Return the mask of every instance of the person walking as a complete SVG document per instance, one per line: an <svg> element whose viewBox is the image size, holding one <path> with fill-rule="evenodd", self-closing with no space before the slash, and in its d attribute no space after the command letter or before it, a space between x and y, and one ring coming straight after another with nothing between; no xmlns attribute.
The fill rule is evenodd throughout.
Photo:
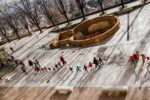
<svg viewBox="0 0 150 100"><path fill-rule="evenodd" d="M60 55L60 60L64 66L66 63L67 63L62 55L61 57Z"/></svg>
<svg viewBox="0 0 150 100"><path fill-rule="evenodd" d="M28 63L31 68L33 65L33 61L29 60L28 59Z"/></svg>
<svg viewBox="0 0 150 100"><path fill-rule="evenodd" d="M91 68L93 67L92 63L90 62L89 61L88 67Z"/></svg>
<svg viewBox="0 0 150 100"><path fill-rule="evenodd" d="M100 69L101 66L99 64L97 59L96 58L95 56L93 59L93 63L95 64L95 68L97 68L97 65Z"/></svg>
<svg viewBox="0 0 150 100"><path fill-rule="evenodd" d="M88 72L87 67L85 64L83 68L86 72Z"/></svg>
<svg viewBox="0 0 150 100"><path fill-rule="evenodd" d="M147 70L150 75L150 58L148 56L147 58Z"/></svg>
<svg viewBox="0 0 150 100"><path fill-rule="evenodd" d="M101 57L99 57L99 61L100 65L104 65L103 61Z"/></svg>
<svg viewBox="0 0 150 100"><path fill-rule="evenodd" d="M69 67L69 69L72 73L73 72L73 68Z"/></svg>
<svg viewBox="0 0 150 100"><path fill-rule="evenodd" d="M56 64L55 63L55 68L58 69L58 65Z"/></svg>
<svg viewBox="0 0 150 100"><path fill-rule="evenodd" d="M129 59L133 65L135 67L136 67L135 56L133 55L132 54L129 58Z"/></svg>
<svg viewBox="0 0 150 100"><path fill-rule="evenodd" d="M136 51L135 54L137 60L139 60L140 54L140 52L138 51Z"/></svg>
<svg viewBox="0 0 150 100"><path fill-rule="evenodd" d="M10 49L13 53L15 52L13 48L11 46Z"/></svg>
<svg viewBox="0 0 150 100"><path fill-rule="evenodd" d="M15 60L14 56L11 56L11 61L15 61Z"/></svg>
<svg viewBox="0 0 150 100"><path fill-rule="evenodd" d="M80 72L81 71L78 65L76 68L77 73L78 72Z"/></svg>
<svg viewBox="0 0 150 100"><path fill-rule="evenodd" d="M40 65L38 60L36 58L35 60L35 66L37 67L41 67L41 65Z"/></svg>
<svg viewBox="0 0 150 100"><path fill-rule="evenodd" d="M62 67L60 62L59 61L57 65L59 66L60 69Z"/></svg>
<svg viewBox="0 0 150 100"><path fill-rule="evenodd" d="M27 74L26 68L24 63L21 61L20 60L21 69L23 73Z"/></svg>
<svg viewBox="0 0 150 100"><path fill-rule="evenodd" d="M146 58L145 54L140 55L142 56L143 65L145 62Z"/></svg>

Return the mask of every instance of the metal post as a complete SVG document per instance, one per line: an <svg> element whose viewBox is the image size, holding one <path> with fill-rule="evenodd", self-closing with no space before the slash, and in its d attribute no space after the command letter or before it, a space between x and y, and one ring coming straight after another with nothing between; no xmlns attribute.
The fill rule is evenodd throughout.
<svg viewBox="0 0 150 100"><path fill-rule="evenodd" d="M129 37L130 39L129 34L130 29L129 22L130 19L129 18L129 13L128 11L127 18L127 41L129 41Z"/></svg>

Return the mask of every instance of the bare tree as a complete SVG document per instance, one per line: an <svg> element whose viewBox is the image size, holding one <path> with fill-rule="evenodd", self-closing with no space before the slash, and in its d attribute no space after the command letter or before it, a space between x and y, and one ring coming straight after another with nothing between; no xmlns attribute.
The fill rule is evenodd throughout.
<svg viewBox="0 0 150 100"><path fill-rule="evenodd" d="M69 24L69 19L67 15L67 11L66 11L64 2L61 0L53 0L56 6L61 14L64 15L64 16L66 19Z"/></svg>
<svg viewBox="0 0 150 100"><path fill-rule="evenodd" d="M18 10L22 11L24 14L25 15L27 16L31 24L35 25L40 31L42 34L42 30L40 26L40 19L38 15L39 14L38 11L38 6L35 2L35 1L32 0L32 2L29 0L19 0L19 2L15 2L14 7L15 8Z"/></svg>
<svg viewBox="0 0 150 100"><path fill-rule="evenodd" d="M30 35L31 35L31 33L29 29L29 24L27 18L24 14L25 13L21 13L20 11L19 16L19 18L18 19L20 23L24 28L25 29L27 30Z"/></svg>
<svg viewBox="0 0 150 100"><path fill-rule="evenodd" d="M4 18L1 17L0 20L0 32L2 35L3 36L7 39L8 42L10 42L10 40L7 35L7 30L6 32L7 28L6 23L4 19Z"/></svg>
<svg viewBox="0 0 150 100"><path fill-rule="evenodd" d="M84 9L86 5L85 0L75 0L78 8L80 9L83 17L84 20L85 18Z"/></svg>
<svg viewBox="0 0 150 100"><path fill-rule="evenodd" d="M0 13L1 13L4 19L11 29L13 29L14 33L16 34L18 38L20 38L19 33L18 22L15 16L15 14L12 9L6 8L8 7L3 7L3 9L0 9Z"/></svg>
<svg viewBox="0 0 150 100"><path fill-rule="evenodd" d="M50 8L51 6L51 2L48 1L50 0L37 0L37 2L40 7L42 11L42 12L45 16L49 22L50 25L52 22L52 26L54 26L55 25L53 20L53 16L52 12Z"/></svg>

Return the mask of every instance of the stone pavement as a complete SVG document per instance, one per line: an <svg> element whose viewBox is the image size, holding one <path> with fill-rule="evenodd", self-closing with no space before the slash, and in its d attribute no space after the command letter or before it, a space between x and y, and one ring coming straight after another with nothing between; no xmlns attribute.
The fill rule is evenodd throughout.
<svg viewBox="0 0 150 100"><path fill-rule="evenodd" d="M150 30L149 32L150 20L149 18L150 14L150 4L145 6L137 9L133 11L128 14L121 15L119 18L121 22L121 26L118 32L111 38L103 43L94 46L83 48L59 48L51 50L48 46L51 40L55 38L59 34L50 32L51 29L46 30L40 35L39 32L35 32L32 36L23 38L19 40L15 40L14 42L8 43L4 45L9 53L12 53L9 49L10 46L14 48L16 52L12 54L16 59L20 59L24 61L27 67L28 71L28 75L24 75L20 69L20 68L15 69L12 73L8 73L5 77L13 76L11 82L5 82L5 80L0 80L0 86L12 86L16 87L21 86L27 86L31 87L42 86L52 87L57 86L65 86L86 87L90 87L113 86L138 86L142 84L144 86L149 86L149 80L146 75L146 79L142 77L147 73L146 67L146 62L143 66L141 63L141 58L136 68L135 71L133 67L129 62L128 64L128 59L129 55L133 54L137 49L142 53L144 53L150 57L149 46L149 42L150 44L149 38ZM29 67L27 63L28 59L38 58L42 67L46 67L53 68L56 63L58 62L61 55L64 55L64 58L68 61L68 65L73 68L74 72L72 74L68 69L64 67L60 69L55 71L43 72L37 74ZM99 54L104 60L104 66L99 70L94 69L92 70L89 69L89 73L87 73L82 70L81 72L77 73L75 71L77 65L83 66L84 64L88 64L89 61L92 61L93 57ZM42 45L46 45L47 50L45 52L41 47ZM129 32L129 41L127 41L127 33ZM147 80L143 83L142 79ZM129 21L129 30L127 29ZM36 34L38 37L37 39Z"/></svg>

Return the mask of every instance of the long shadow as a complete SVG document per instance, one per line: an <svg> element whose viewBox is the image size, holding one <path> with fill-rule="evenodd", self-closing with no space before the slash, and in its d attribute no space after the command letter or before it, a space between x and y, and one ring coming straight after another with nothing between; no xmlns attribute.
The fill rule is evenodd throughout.
<svg viewBox="0 0 150 100"><path fill-rule="evenodd" d="M41 38L37 41L35 42L30 46L22 52L19 54L22 54L29 49L33 47L33 45L34 45L44 38L48 35L50 34L47 34ZM21 56L19 55L15 57Z"/></svg>

